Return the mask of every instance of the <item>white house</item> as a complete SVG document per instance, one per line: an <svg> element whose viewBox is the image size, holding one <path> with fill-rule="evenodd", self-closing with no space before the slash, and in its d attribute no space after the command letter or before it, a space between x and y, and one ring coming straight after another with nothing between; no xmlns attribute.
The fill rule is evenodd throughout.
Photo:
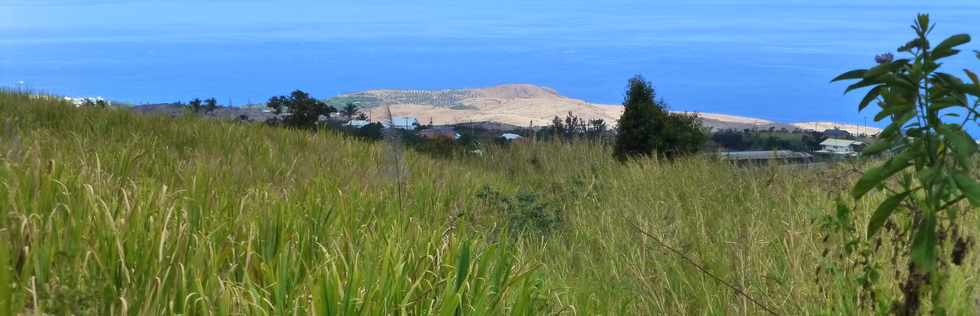
<svg viewBox="0 0 980 316"><path fill-rule="evenodd" d="M863 149L865 144L862 142L842 139L829 138L820 143L822 149L815 152L817 153L824 154L848 156L855 156Z"/></svg>
<svg viewBox="0 0 980 316"><path fill-rule="evenodd" d="M361 128L370 124L371 124L369 121L365 120L351 120L344 125L355 128Z"/></svg>
<svg viewBox="0 0 980 316"><path fill-rule="evenodd" d="M517 134L511 133L505 133L500 135L500 138L502 138L508 141L512 141L517 140L523 138L522 136Z"/></svg>
<svg viewBox="0 0 980 316"><path fill-rule="evenodd" d="M111 102L101 97L64 97L65 101L70 103L76 107L80 107L84 105L96 105L98 104L111 105Z"/></svg>
<svg viewBox="0 0 980 316"><path fill-rule="evenodd" d="M392 128L408 130L415 130L418 125L419 125L417 119L413 117L392 117L390 122L383 122L384 126L388 128Z"/></svg>

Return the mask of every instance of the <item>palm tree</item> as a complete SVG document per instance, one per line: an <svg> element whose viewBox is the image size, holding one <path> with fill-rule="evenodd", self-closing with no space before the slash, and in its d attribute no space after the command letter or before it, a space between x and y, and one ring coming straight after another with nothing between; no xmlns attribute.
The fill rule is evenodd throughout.
<svg viewBox="0 0 980 316"><path fill-rule="evenodd" d="M359 108L355 103L351 102L348 102L341 110L342 115L346 116L348 120L352 120L359 112Z"/></svg>

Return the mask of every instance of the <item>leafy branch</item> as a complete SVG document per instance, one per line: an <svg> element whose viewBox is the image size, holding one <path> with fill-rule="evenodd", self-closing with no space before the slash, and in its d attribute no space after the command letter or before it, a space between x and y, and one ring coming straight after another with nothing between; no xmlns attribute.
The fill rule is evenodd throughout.
<svg viewBox="0 0 980 316"><path fill-rule="evenodd" d="M964 131L969 124L977 124L980 104L980 80L974 72L964 69L970 83L941 70L941 60L959 54L958 47L972 40L968 34L953 35L932 47L927 36L935 29L928 16L920 13L912 27L917 36L897 50L910 58L895 59L891 52L876 57L878 65L872 68L852 70L837 77L832 81L858 80L846 88L845 93L870 87L858 107L862 111L875 102L879 108L874 120L890 122L879 136L880 141L865 149L863 156L886 154L892 156L879 166L868 169L851 190L851 196L858 201L873 190L885 191L886 197L877 207L868 223L866 236L870 239L877 235L885 223L897 214L903 213L913 219L901 234L911 233L909 277L902 287L905 297L900 313L916 313L922 287L929 283L939 267L938 249L942 242L937 233L944 230L943 225L955 225L964 199L975 207L980 207L980 186L972 173L978 148L976 142ZM941 284L934 284L939 291Z"/></svg>

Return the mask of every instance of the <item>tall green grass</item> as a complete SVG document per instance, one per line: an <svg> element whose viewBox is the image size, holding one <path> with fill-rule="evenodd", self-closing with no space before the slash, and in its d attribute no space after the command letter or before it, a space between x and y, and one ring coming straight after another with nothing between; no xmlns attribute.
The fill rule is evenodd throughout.
<svg viewBox="0 0 980 316"><path fill-rule="evenodd" d="M484 315L757 314L765 312L667 252L631 227L637 226L697 259L708 269L783 314L825 314L846 309L855 286L843 281L832 291L821 291L814 273L824 257L816 219L832 211L836 195L853 181L840 169L817 170L777 167L741 169L700 157L667 163L649 159L620 165L602 145L539 143L488 149L483 155L439 160L408 150L395 156L405 167L402 191L387 167L393 155L383 144L364 142L328 132L320 133L198 119L138 116L122 110L77 109L56 101L5 92L0 94L0 282L0 301L14 313L83 314L393 314ZM537 205L562 215L560 225L550 233L506 230L512 215L477 195L488 187L507 196L533 191ZM971 290L979 271L973 263L956 271L948 301L961 313L972 313Z"/></svg>

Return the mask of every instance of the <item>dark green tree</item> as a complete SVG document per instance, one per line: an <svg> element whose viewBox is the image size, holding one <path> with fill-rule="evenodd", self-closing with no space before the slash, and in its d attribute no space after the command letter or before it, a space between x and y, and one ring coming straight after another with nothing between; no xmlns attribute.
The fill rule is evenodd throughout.
<svg viewBox="0 0 980 316"><path fill-rule="evenodd" d="M188 107L190 108L193 113L199 113L203 108L202 102L199 98L195 98L188 103Z"/></svg>
<svg viewBox="0 0 980 316"><path fill-rule="evenodd" d="M217 104L216 99L212 97L213 98L206 99L204 102L204 109L206 113L209 113L214 111L218 107Z"/></svg>
<svg viewBox="0 0 980 316"><path fill-rule="evenodd" d="M565 133L565 128L564 121L557 115L553 118L551 127L550 127L555 137L562 137Z"/></svg>
<svg viewBox="0 0 980 316"><path fill-rule="evenodd" d="M360 113L359 108L356 104L352 102L349 102L345 104L345 106L341 109L340 113L345 116L347 120L351 120Z"/></svg>
<svg viewBox="0 0 980 316"><path fill-rule="evenodd" d="M603 140L603 136L607 133L608 126L604 119L599 118L597 119L593 119L588 121L587 134L592 140Z"/></svg>
<svg viewBox="0 0 980 316"><path fill-rule="evenodd" d="M366 139L373 140L381 140L383 136L383 124L375 122L364 126L356 130L355 135L359 136Z"/></svg>
<svg viewBox="0 0 980 316"><path fill-rule="evenodd" d="M746 150L750 148L752 144L749 134L745 134L729 130L723 130L712 135L712 140L720 146L728 150Z"/></svg>
<svg viewBox="0 0 980 316"><path fill-rule="evenodd" d="M274 109L275 113L285 115L277 122L289 127L302 128L315 128L320 116L327 116L337 111L334 107L330 106L324 102L311 97L307 93L300 90L295 90L288 96L276 96L269 99L267 106Z"/></svg>
<svg viewBox="0 0 980 316"><path fill-rule="evenodd" d="M663 127L663 148L659 149L669 158L695 153L699 151L707 141L708 134L702 124L701 120L697 115L684 113L667 113Z"/></svg>
<svg viewBox="0 0 980 316"><path fill-rule="evenodd" d="M661 123L665 120L666 112L655 100L656 95L652 85L641 76L638 75L630 79L624 102L625 110L618 123L617 130L617 136L614 149L614 154L617 159L622 160L639 156L649 156L662 145L658 136L662 129Z"/></svg>
<svg viewBox="0 0 980 316"><path fill-rule="evenodd" d="M619 121L614 152L615 157L621 161L640 156L661 155L669 159L682 155L697 152L706 141L707 137L700 120L697 116L677 113L673 114L668 112L664 103L656 101L656 95L652 85L641 76L638 75L630 79L624 102L625 110Z"/></svg>

